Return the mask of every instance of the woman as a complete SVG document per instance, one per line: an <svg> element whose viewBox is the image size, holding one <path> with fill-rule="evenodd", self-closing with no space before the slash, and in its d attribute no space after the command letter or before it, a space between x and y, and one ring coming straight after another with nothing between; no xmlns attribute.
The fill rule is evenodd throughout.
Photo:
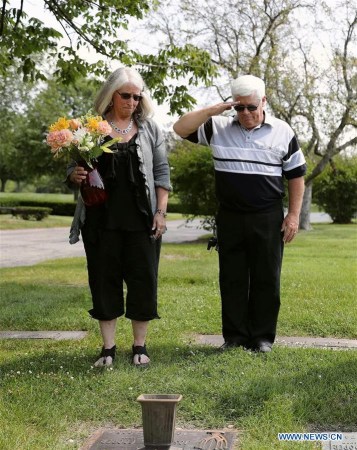
<svg viewBox="0 0 357 450"><path fill-rule="evenodd" d="M120 68L112 73L99 91L95 103L96 111L106 119L112 128L112 133L106 139L120 138L120 142L112 146L113 154L103 153L98 159L98 169L102 176L108 192L108 199L103 206L85 207L80 198L71 232L70 243L77 241L80 227L87 259L89 282L94 307L89 312L93 318L98 319L103 342L103 348L95 366L111 366L114 360L116 348L115 337L117 318L123 315L131 320L133 333L132 357L135 366L146 366L150 361L145 343L149 321L159 317L157 311L157 277L161 238L166 229L165 218L170 187L169 168L164 141L157 125L151 119L153 111L150 98L146 91L142 77L136 70L129 68ZM87 173L83 167L77 166L68 169L68 179L71 184L80 185L85 178ZM124 309L123 281L127 288L126 304Z"/></svg>

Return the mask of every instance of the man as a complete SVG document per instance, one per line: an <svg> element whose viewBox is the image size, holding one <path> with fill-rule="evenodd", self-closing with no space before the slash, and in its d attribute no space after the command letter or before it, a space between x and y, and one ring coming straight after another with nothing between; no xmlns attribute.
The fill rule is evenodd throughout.
<svg viewBox="0 0 357 450"><path fill-rule="evenodd" d="M219 276L222 307L222 329L224 340L222 350L239 346L260 352L270 352L275 339L277 322L280 305L280 277L284 243L291 242L298 231L301 206L304 189L305 159L292 130L288 124L271 116L265 111L266 101L264 81L248 74L233 81L231 87L233 101L218 104L185 114L174 125L175 132L183 138L211 147L215 166L216 192L219 207L217 217L217 233L219 253ZM285 218L282 203L284 192L283 176L288 180L289 202L288 212ZM236 117L228 117L220 114L233 108L237 111Z"/></svg>

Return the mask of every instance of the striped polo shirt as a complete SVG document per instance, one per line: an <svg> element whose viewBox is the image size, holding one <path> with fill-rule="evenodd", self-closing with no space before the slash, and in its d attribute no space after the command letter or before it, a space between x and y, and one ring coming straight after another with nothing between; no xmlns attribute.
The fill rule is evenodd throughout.
<svg viewBox="0 0 357 450"><path fill-rule="evenodd" d="M195 132L186 138L192 142L211 147L214 162L217 199L221 207L231 210L245 212L250 212L274 209L281 201L284 195L283 175L288 180L306 175L306 168L305 159L297 140L290 126L283 121L265 113L264 123L251 130L247 130L238 123L237 117L213 116Z"/></svg>

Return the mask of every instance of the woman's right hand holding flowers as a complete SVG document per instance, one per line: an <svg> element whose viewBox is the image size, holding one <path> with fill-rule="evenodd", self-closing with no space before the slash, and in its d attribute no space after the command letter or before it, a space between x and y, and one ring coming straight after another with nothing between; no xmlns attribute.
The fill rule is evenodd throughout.
<svg viewBox="0 0 357 450"><path fill-rule="evenodd" d="M85 179L88 172L82 167L80 166L76 166L70 175L69 178L71 182L77 184L77 185L81 185L82 181Z"/></svg>

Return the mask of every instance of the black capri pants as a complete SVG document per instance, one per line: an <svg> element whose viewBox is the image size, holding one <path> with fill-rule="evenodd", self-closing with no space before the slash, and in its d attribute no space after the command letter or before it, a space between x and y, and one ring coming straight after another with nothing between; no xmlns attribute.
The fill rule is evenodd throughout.
<svg viewBox="0 0 357 450"><path fill-rule="evenodd" d="M86 236L85 228L82 233L86 255L90 290L92 295L93 307L89 312L92 317L98 320L112 320L123 315L131 320L148 321L159 317L157 311L157 290L158 268L161 244L161 238L156 240L151 237L147 230L143 231L101 230L98 236L94 241ZM124 300L124 281L127 287L126 306Z"/></svg>

